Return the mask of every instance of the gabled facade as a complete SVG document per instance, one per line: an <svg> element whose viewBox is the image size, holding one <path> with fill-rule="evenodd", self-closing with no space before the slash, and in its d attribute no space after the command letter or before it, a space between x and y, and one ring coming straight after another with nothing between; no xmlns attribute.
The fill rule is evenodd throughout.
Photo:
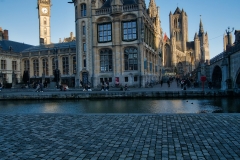
<svg viewBox="0 0 240 160"><path fill-rule="evenodd" d="M161 61L159 56L162 39L162 33L160 23L159 12L154 0L150 0L149 7L147 10L144 0L108 0L104 1L96 0L97 1L89 0L84 1L78 0L74 0L76 23L76 34L77 66L76 85L78 85L80 80L82 80L84 84L91 83L94 88L99 85L102 81L108 81L112 85L119 83L123 85L144 87L147 82L160 80L161 75Z"/></svg>

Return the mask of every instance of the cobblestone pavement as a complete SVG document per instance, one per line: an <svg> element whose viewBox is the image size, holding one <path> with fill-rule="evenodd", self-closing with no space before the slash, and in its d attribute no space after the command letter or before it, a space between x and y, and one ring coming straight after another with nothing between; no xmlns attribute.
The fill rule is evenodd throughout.
<svg viewBox="0 0 240 160"><path fill-rule="evenodd" d="M203 159L209 160L214 159L240 159L240 114L145 114L84 114L80 115L60 114L34 114L6 115L0 114L0 160L28 159L44 159L48 160L55 159L93 159L100 159L104 160L117 159L125 160L130 159L145 159L149 160L154 159L182 159L186 160Z"/></svg>

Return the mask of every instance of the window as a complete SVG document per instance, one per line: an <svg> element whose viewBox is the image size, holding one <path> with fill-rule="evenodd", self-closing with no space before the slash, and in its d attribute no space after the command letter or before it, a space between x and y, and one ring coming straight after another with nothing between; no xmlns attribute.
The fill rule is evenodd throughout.
<svg viewBox="0 0 240 160"><path fill-rule="evenodd" d="M17 70L17 62L16 61L12 61L12 70L15 71Z"/></svg>
<svg viewBox="0 0 240 160"><path fill-rule="evenodd" d="M24 60L24 71L30 71L29 62L29 60Z"/></svg>
<svg viewBox="0 0 240 160"><path fill-rule="evenodd" d="M109 24L99 24L98 27L98 41L101 42L108 42L112 40L112 30L111 23L107 23Z"/></svg>
<svg viewBox="0 0 240 160"><path fill-rule="evenodd" d="M46 58L42 60L43 72L45 75L49 75L48 64L48 58L47 60Z"/></svg>
<svg viewBox="0 0 240 160"><path fill-rule="evenodd" d="M45 17L44 20L44 25L47 25L47 22Z"/></svg>
<svg viewBox="0 0 240 160"><path fill-rule="evenodd" d="M86 67L86 58L84 56L83 61L83 67Z"/></svg>
<svg viewBox="0 0 240 160"><path fill-rule="evenodd" d="M56 68L56 63L55 58L52 58L52 72L53 74Z"/></svg>
<svg viewBox="0 0 240 160"><path fill-rule="evenodd" d="M125 77L125 82L128 82L128 77Z"/></svg>
<svg viewBox="0 0 240 160"><path fill-rule="evenodd" d="M86 52L86 43L83 43L83 52Z"/></svg>
<svg viewBox="0 0 240 160"><path fill-rule="evenodd" d="M138 70L138 54L137 56L138 52L137 49L133 47L129 47L125 49L124 52L124 58L125 70Z"/></svg>
<svg viewBox="0 0 240 160"><path fill-rule="evenodd" d="M33 60L33 66L34 72L34 76L39 76L39 63L38 59L34 59L36 60Z"/></svg>
<svg viewBox="0 0 240 160"><path fill-rule="evenodd" d="M65 75L69 74L69 68L68 57L62 57L62 63L63 71L63 75Z"/></svg>
<svg viewBox="0 0 240 160"><path fill-rule="evenodd" d="M100 51L100 71L103 72L112 71L112 51L109 49L104 49Z"/></svg>
<svg viewBox="0 0 240 160"><path fill-rule="evenodd" d="M73 59L73 74L76 74L76 56L74 56Z"/></svg>
<svg viewBox="0 0 240 160"><path fill-rule="evenodd" d="M131 21L129 22L123 22L123 40L125 41L129 41L136 40L137 38L137 22L135 21Z"/></svg>
<svg viewBox="0 0 240 160"><path fill-rule="evenodd" d="M82 34L85 35L86 35L86 28L84 24L82 27Z"/></svg>
<svg viewBox="0 0 240 160"><path fill-rule="evenodd" d="M81 16L84 17L86 16L86 4L81 4Z"/></svg>
<svg viewBox="0 0 240 160"><path fill-rule="evenodd" d="M134 82L137 82L138 81L138 77L136 76L134 76Z"/></svg>
<svg viewBox="0 0 240 160"><path fill-rule="evenodd" d="M6 69L6 60L1 60L1 69Z"/></svg>

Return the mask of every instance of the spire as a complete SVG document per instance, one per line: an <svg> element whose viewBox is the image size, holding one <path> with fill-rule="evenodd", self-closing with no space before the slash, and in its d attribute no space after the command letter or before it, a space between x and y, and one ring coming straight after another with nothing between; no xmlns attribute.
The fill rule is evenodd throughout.
<svg viewBox="0 0 240 160"><path fill-rule="evenodd" d="M199 36L202 36L204 32L203 26L201 18L201 14L200 16L200 20L199 29Z"/></svg>
<svg viewBox="0 0 240 160"><path fill-rule="evenodd" d="M158 13L157 7L155 1L156 0L150 0L149 3L149 16L153 18L154 16L155 18Z"/></svg>

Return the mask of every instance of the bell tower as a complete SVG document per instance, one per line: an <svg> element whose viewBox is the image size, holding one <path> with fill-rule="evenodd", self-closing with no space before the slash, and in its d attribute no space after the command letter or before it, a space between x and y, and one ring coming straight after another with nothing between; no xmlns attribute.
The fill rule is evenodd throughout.
<svg viewBox="0 0 240 160"><path fill-rule="evenodd" d="M45 44L49 44L51 43L50 24L50 20L51 0L38 0L37 5L38 12L39 24L39 41L40 45Z"/></svg>

